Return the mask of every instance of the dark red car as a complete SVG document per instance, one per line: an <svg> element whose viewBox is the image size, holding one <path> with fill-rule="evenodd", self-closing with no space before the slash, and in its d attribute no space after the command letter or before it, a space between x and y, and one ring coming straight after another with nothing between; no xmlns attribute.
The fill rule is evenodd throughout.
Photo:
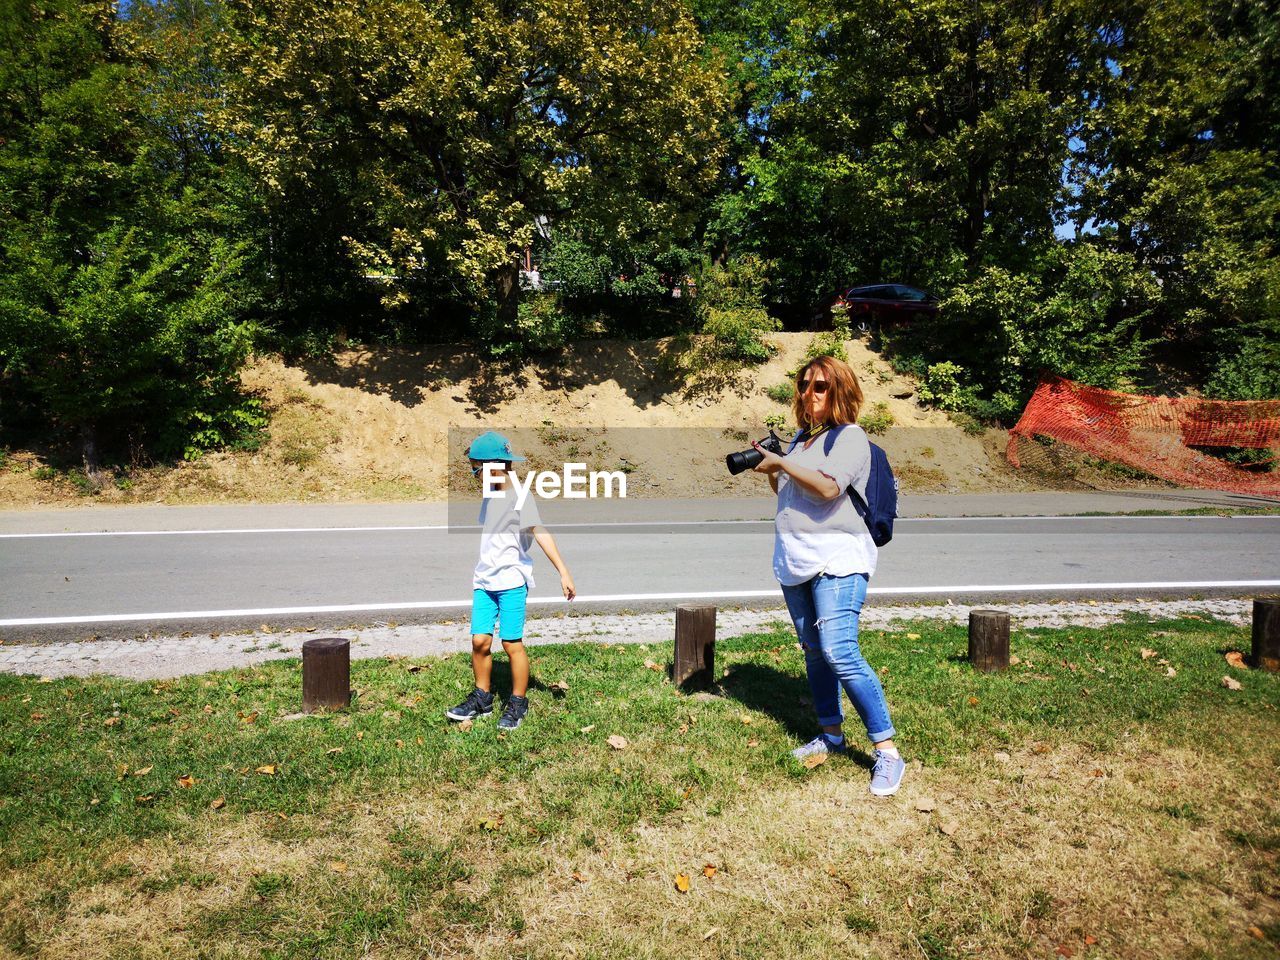
<svg viewBox="0 0 1280 960"><path fill-rule="evenodd" d="M899 284L880 284L850 288L834 298L827 309L847 307L852 326L863 327L873 323L882 325L935 317L938 312L938 299L931 294L920 289ZM829 312L826 319L830 321Z"/></svg>

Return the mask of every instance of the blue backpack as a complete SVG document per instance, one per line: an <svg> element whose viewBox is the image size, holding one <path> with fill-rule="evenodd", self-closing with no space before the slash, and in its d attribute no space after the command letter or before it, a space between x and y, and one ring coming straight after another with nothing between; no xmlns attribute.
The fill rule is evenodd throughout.
<svg viewBox="0 0 1280 960"><path fill-rule="evenodd" d="M871 459L865 501L852 484L846 490L856 510L866 525L876 546L881 547L890 542L893 535L893 524L897 514L898 483L882 448L868 440ZM828 431L824 444L824 453L829 455L835 438L844 425ZM788 451L805 438L803 431L794 438Z"/></svg>

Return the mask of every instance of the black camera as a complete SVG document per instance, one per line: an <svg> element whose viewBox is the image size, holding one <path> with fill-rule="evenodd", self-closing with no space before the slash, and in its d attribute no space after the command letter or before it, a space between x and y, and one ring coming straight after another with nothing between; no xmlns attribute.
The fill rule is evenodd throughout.
<svg viewBox="0 0 1280 960"><path fill-rule="evenodd" d="M731 475L737 475L758 465L763 459L762 453L754 448L745 451L728 454L725 459L726 465ZM783 455L784 450L781 438L771 429L768 436L758 442L760 447L779 456Z"/></svg>

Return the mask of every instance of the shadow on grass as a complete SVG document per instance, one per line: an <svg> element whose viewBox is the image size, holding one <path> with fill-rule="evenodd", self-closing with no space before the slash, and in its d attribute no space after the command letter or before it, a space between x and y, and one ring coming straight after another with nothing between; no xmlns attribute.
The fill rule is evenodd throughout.
<svg viewBox="0 0 1280 960"><path fill-rule="evenodd" d="M719 684L720 691L749 708L772 717L799 743L805 743L817 735L819 728L811 702L809 686L806 679L760 663L738 663ZM856 713L849 709L846 714L846 736L851 749L848 759L870 769L872 764L862 732L862 724Z"/></svg>

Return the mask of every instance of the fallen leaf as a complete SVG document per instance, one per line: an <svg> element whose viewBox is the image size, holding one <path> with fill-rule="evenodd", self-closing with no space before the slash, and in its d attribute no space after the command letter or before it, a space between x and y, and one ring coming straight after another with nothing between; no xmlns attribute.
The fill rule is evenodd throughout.
<svg viewBox="0 0 1280 960"><path fill-rule="evenodd" d="M628 742L624 737L615 734L610 736L607 741L608 745L615 750L623 750L628 746Z"/></svg>
<svg viewBox="0 0 1280 960"><path fill-rule="evenodd" d="M202 709L205 714L210 715L214 713L214 710L210 704L205 704Z"/></svg>
<svg viewBox="0 0 1280 960"><path fill-rule="evenodd" d="M662 671L663 667L651 660L644 660L644 668L656 671Z"/></svg>
<svg viewBox="0 0 1280 960"><path fill-rule="evenodd" d="M586 878L578 871L574 871L571 875L573 880L579 883L586 883Z"/></svg>
<svg viewBox="0 0 1280 960"><path fill-rule="evenodd" d="M1265 940L1265 933L1257 925L1251 925L1248 929L1248 933L1255 938L1261 940Z"/></svg>
<svg viewBox="0 0 1280 960"><path fill-rule="evenodd" d="M267 765L262 765L255 768L255 772L265 775L273 776L277 773L277 768L275 764L265 764Z"/></svg>
<svg viewBox="0 0 1280 960"><path fill-rule="evenodd" d="M185 789L189 789L194 786L197 781L195 777L189 774L186 774L176 779L177 784Z"/></svg>
<svg viewBox="0 0 1280 960"><path fill-rule="evenodd" d="M54 678L46 675L39 678L38 682L43 684L52 683L54 682Z"/></svg>
<svg viewBox="0 0 1280 960"><path fill-rule="evenodd" d="M939 825L939 829L941 833L947 836L953 836L959 828L958 822L954 820L944 820Z"/></svg>
<svg viewBox="0 0 1280 960"><path fill-rule="evenodd" d="M704 877L709 879L714 877L717 872L717 868L713 865L709 863L704 865L702 870Z"/></svg>
<svg viewBox="0 0 1280 960"><path fill-rule="evenodd" d="M1011 756L1007 753L1002 751L998 751L993 754L994 759L1000 762L1005 763L1011 761Z"/></svg>
<svg viewBox="0 0 1280 960"><path fill-rule="evenodd" d="M590 732L595 729L595 725L593 723L582 728L581 727L579 732L585 734Z"/></svg>
<svg viewBox="0 0 1280 960"><path fill-rule="evenodd" d="M744 714L740 716L740 720L743 725L750 725L754 722L752 717Z"/></svg>
<svg viewBox="0 0 1280 960"><path fill-rule="evenodd" d="M331 871L337 873L347 873L348 868L344 861L331 861L328 865Z"/></svg>
<svg viewBox="0 0 1280 960"><path fill-rule="evenodd" d="M674 884L676 889L683 894L687 894L690 888L690 879L688 875L683 873L677 873L675 877Z"/></svg>
<svg viewBox="0 0 1280 960"><path fill-rule="evenodd" d="M502 814L494 818L485 818L478 821L480 828L486 831L492 832L497 830L501 826L503 819Z"/></svg>
<svg viewBox="0 0 1280 960"><path fill-rule="evenodd" d="M403 739L396 738L395 745L397 749L403 749L405 745Z"/></svg>
<svg viewBox="0 0 1280 960"><path fill-rule="evenodd" d="M1037 754L1046 754L1050 752L1051 748L1049 744L1045 743L1036 743L1032 749Z"/></svg>
<svg viewBox="0 0 1280 960"><path fill-rule="evenodd" d="M45 719L46 715L40 712L34 712L30 714L30 719L34 721L39 721Z"/></svg>
<svg viewBox="0 0 1280 960"><path fill-rule="evenodd" d="M1065 958L1072 958L1075 952L1066 944L1059 944L1056 949L1057 954Z"/></svg>
<svg viewBox="0 0 1280 960"><path fill-rule="evenodd" d="M688 732L689 726L687 723L682 723L678 728L678 733L682 735Z"/></svg>
<svg viewBox="0 0 1280 960"><path fill-rule="evenodd" d="M905 638L912 640L916 640L921 639L921 635L917 633L907 633Z"/></svg>
<svg viewBox="0 0 1280 960"><path fill-rule="evenodd" d="M344 752L344 747L335 747L327 750L326 753L330 755L340 754Z"/></svg>
<svg viewBox="0 0 1280 960"><path fill-rule="evenodd" d="M136 798L136 803L140 805L148 803L154 800L154 795L146 794L148 795L141 795Z"/></svg>
<svg viewBox="0 0 1280 960"><path fill-rule="evenodd" d="M1086 935L1084 939L1084 943L1089 946L1095 945L1098 941L1096 937L1092 935Z"/></svg>
<svg viewBox="0 0 1280 960"><path fill-rule="evenodd" d="M211 809L216 810L222 809L225 805L225 800L222 796L210 802Z"/></svg>
<svg viewBox="0 0 1280 960"><path fill-rule="evenodd" d="M129 773L129 768L127 764L117 764L115 768L117 775L117 780L121 780Z"/></svg>
<svg viewBox="0 0 1280 960"><path fill-rule="evenodd" d="M134 772L134 776L140 777L146 775L152 771L153 767L152 765L148 765L148 766L136 769Z"/></svg>
<svg viewBox="0 0 1280 960"><path fill-rule="evenodd" d="M1142 648L1140 652L1143 660L1146 660L1151 658L1157 656L1157 651L1147 648Z"/></svg>
<svg viewBox="0 0 1280 960"><path fill-rule="evenodd" d="M1176 669L1171 666L1166 668L1165 675L1166 677L1171 678L1176 677L1177 673Z"/></svg>
<svg viewBox="0 0 1280 960"><path fill-rule="evenodd" d="M915 808L918 812L927 813L933 812L936 807L935 801L931 798L926 797L918 798L915 804Z"/></svg>
<svg viewBox="0 0 1280 960"><path fill-rule="evenodd" d="M1239 669L1248 669L1241 652L1235 651L1230 651L1225 656L1226 662L1232 667Z"/></svg>
<svg viewBox="0 0 1280 960"><path fill-rule="evenodd" d="M246 714L240 714L241 721L245 724L254 724L259 715L257 711L254 712Z"/></svg>
<svg viewBox="0 0 1280 960"><path fill-rule="evenodd" d="M469 731L473 728L474 724L471 719L467 719L460 722L457 727L460 731L465 732Z"/></svg>
<svg viewBox="0 0 1280 960"><path fill-rule="evenodd" d="M415 664L407 667L407 673L416 673L420 672L423 668L421 665Z"/></svg>
<svg viewBox="0 0 1280 960"><path fill-rule="evenodd" d="M361 742L364 738L364 732L359 730L356 734L356 739Z"/></svg>
<svg viewBox="0 0 1280 960"><path fill-rule="evenodd" d="M1242 685L1240 682L1229 676L1222 676L1222 686L1230 690L1242 690Z"/></svg>
<svg viewBox="0 0 1280 960"><path fill-rule="evenodd" d="M549 688L555 691L566 692L570 689L568 683L563 680L553 682Z"/></svg>
<svg viewBox="0 0 1280 960"><path fill-rule="evenodd" d="M713 927L708 930L702 937L703 943L709 940L719 932L719 928Z"/></svg>
<svg viewBox="0 0 1280 960"><path fill-rule="evenodd" d="M113 716L105 719L103 725L109 727L119 725L121 718Z"/></svg>
<svg viewBox="0 0 1280 960"><path fill-rule="evenodd" d="M1010 665L1015 666L1019 665L1022 662L1020 657L1016 655L1011 655L1009 659Z"/></svg>
<svg viewBox="0 0 1280 960"><path fill-rule="evenodd" d="M969 706L977 706L980 702L978 698L973 696L970 696L967 701Z"/></svg>
<svg viewBox="0 0 1280 960"><path fill-rule="evenodd" d="M803 759L802 764L806 769L813 769L826 762L828 755L825 751L819 753L811 754Z"/></svg>
<svg viewBox="0 0 1280 960"><path fill-rule="evenodd" d="M759 746L759 740L752 737L747 743L748 748L754 748Z"/></svg>

